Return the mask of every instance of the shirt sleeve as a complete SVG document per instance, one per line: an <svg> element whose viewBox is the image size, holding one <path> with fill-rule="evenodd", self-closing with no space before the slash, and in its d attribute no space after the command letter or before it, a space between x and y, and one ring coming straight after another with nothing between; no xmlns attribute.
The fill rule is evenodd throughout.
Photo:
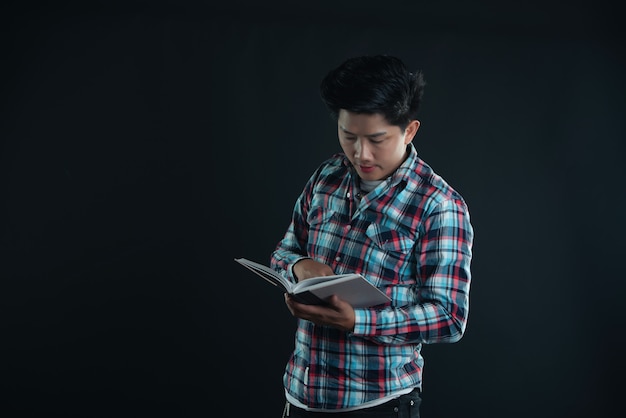
<svg viewBox="0 0 626 418"><path fill-rule="evenodd" d="M293 273L293 265L304 258L309 258L306 249L306 245L308 238L308 226L306 221L313 189L316 181L321 170L321 165L308 181L295 203L290 223L282 239L280 240L272 254L270 260L271 267L282 274L292 282L297 281Z"/></svg>
<svg viewBox="0 0 626 418"><path fill-rule="evenodd" d="M465 201L459 199L449 199L440 202L425 221L425 233L414 251L418 252L415 256L419 263L420 284L415 289L415 304L399 307L391 307L380 309L355 309L355 325L352 335L367 338L381 344L432 343L451 343L460 340L465 330L469 311L469 292L471 277L470 266L474 233Z"/></svg>

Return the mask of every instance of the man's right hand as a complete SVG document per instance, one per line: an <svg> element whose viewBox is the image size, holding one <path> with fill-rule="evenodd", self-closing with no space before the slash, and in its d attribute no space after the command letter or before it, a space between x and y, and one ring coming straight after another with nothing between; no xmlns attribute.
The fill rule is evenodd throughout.
<svg viewBox="0 0 626 418"><path fill-rule="evenodd" d="M298 261L293 268L293 272L297 280L299 281L314 277L334 275L334 272L331 267L325 264L321 263L309 258Z"/></svg>

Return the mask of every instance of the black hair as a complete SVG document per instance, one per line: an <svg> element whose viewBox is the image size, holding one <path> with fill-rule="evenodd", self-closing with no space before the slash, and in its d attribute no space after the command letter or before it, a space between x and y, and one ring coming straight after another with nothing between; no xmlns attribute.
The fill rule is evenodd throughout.
<svg viewBox="0 0 626 418"><path fill-rule="evenodd" d="M336 120L341 109L356 113L373 114L382 114L390 124L399 126L404 130L409 122L417 118L417 112L422 98L425 82L421 71L410 72L399 58L387 55L377 55L349 58L336 68L330 71L323 79L320 85L320 91L322 99L329 110L332 117Z"/></svg>

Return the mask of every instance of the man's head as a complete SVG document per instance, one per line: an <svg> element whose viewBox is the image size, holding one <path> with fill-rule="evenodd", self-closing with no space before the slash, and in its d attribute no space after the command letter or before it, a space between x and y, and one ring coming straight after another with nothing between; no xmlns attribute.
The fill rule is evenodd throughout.
<svg viewBox="0 0 626 418"><path fill-rule="evenodd" d="M341 147L360 177L365 180L381 180L391 175L407 157L407 146L413 139L420 125L416 117L424 86L424 82L421 73L410 73L398 58L387 56L375 56L353 58L346 61L340 66L328 73L321 83L321 96L338 123L338 136Z"/></svg>

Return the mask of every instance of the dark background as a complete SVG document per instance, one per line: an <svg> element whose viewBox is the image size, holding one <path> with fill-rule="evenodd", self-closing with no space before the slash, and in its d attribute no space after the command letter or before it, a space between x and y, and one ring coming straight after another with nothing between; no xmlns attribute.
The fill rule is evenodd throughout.
<svg viewBox="0 0 626 418"><path fill-rule="evenodd" d="M318 82L329 69L351 55L382 53L399 55L411 68L423 70L428 84L421 113L422 126L414 142L422 156L467 199L476 233L470 317L465 337L456 344L426 346L422 415L426 418L471 417L619 417L624 373L624 216L625 60L617 2L496 2L340 1L248 3L234 0L220 4L173 2L4 3L2 13L2 73L0 144L0 405L6 417L200 417L228 415L279 417L283 407L282 372L292 346L294 323L278 292L232 261L237 256L265 262L287 226L294 200L318 162L339 149L334 126L318 97Z"/></svg>

